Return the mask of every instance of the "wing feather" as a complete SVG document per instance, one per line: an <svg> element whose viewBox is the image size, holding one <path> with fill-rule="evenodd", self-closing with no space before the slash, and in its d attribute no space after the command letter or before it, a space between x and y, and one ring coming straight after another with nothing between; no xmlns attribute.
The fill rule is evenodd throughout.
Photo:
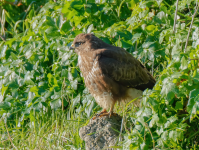
<svg viewBox="0 0 199 150"><path fill-rule="evenodd" d="M128 52L121 48L112 46L107 48L98 50L98 64L104 74L107 75L112 78L118 83L128 87L132 87L144 90L147 88L152 88L154 85L156 81L155 80L150 74L146 68L137 60L130 54Z"/></svg>

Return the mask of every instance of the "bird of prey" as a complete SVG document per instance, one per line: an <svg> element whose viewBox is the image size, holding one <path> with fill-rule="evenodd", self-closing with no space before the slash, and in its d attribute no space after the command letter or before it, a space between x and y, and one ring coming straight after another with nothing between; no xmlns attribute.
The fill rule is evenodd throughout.
<svg viewBox="0 0 199 150"><path fill-rule="evenodd" d="M84 78L85 84L91 94L92 94L96 101L103 109L100 116L106 116L106 115L110 117L113 113L114 106L117 101L119 102L124 101L129 101L141 96L144 90L148 88L152 89L156 82L155 80L149 72L143 65L124 49L106 43L92 34L83 34L83 33L76 36L70 48L75 51L78 55L78 64ZM109 109L109 112L106 111Z"/></svg>

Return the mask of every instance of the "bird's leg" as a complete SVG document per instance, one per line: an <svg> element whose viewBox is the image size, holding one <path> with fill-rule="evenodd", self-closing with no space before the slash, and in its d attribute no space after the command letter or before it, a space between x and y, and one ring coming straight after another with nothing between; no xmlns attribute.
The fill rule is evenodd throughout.
<svg viewBox="0 0 199 150"><path fill-rule="evenodd" d="M109 119L112 115L116 115L117 114L113 113L114 106L116 101L113 101L113 103L111 105L109 112L108 111Z"/></svg>
<svg viewBox="0 0 199 150"><path fill-rule="evenodd" d="M106 109L103 109L99 114L95 114L97 115L92 118L94 120L98 117L109 116L109 118L112 116L117 116L117 114L115 113L113 113L114 106L116 101L114 101L111 105L109 112L106 111Z"/></svg>

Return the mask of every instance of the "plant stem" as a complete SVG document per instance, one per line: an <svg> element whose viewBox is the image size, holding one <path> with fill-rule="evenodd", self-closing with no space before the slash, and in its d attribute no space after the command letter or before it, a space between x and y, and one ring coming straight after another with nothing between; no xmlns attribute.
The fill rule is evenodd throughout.
<svg viewBox="0 0 199 150"><path fill-rule="evenodd" d="M4 36L0 35L0 37L3 41L7 41L6 40Z"/></svg>
<svg viewBox="0 0 199 150"><path fill-rule="evenodd" d="M152 133L150 129L151 128L149 128L147 123L145 123L145 126L148 130L151 135L152 140L153 144L153 149L155 149L155 141Z"/></svg>
<svg viewBox="0 0 199 150"><path fill-rule="evenodd" d="M125 1L126 0L123 0L120 4L118 11L118 16L120 19L120 14L121 8L123 4Z"/></svg>
<svg viewBox="0 0 199 150"><path fill-rule="evenodd" d="M175 15L174 22L173 30L173 34L175 34L176 26L177 17L178 5L178 1L180 0L177 0L176 5Z"/></svg>
<svg viewBox="0 0 199 150"><path fill-rule="evenodd" d="M196 1L196 6L194 14L192 16L192 20L189 28L189 32L188 33L186 42L184 52L185 53L187 48L189 37L191 31L194 18L198 10L198 3Z"/></svg>
<svg viewBox="0 0 199 150"><path fill-rule="evenodd" d="M6 121L5 120L5 125L8 136L10 141L13 148L15 148L14 144L13 143L10 135L7 127Z"/></svg>

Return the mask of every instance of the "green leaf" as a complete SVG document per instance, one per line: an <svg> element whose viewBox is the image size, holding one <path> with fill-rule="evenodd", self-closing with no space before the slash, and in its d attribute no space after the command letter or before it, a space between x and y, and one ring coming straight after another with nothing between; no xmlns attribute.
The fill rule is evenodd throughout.
<svg viewBox="0 0 199 150"><path fill-rule="evenodd" d="M190 90L189 98L187 106L187 111L190 113L196 114L197 109L198 111L197 105L199 102L199 89L195 89L191 91Z"/></svg>
<svg viewBox="0 0 199 150"><path fill-rule="evenodd" d="M185 57L183 56L181 60L181 64L180 68L183 70L187 69L188 67L188 63Z"/></svg>
<svg viewBox="0 0 199 150"><path fill-rule="evenodd" d="M154 114L152 117L152 119L149 124L149 127L153 127L154 124L155 126L155 122L156 124L159 120L158 114Z"/></svg>
<svg viewBox="0 0 199 150"><path fill-rule="evenodd" d="M29 13L29 17L31 20L34 15L34 10L32 8Z"/></svg>
<svg viewBox="0 0 199 150"><path fill-rule="evenodd" d="M44 34L44 40L47 44L49 41L47 37L45 31Z"/></svg>
<svg viewBox="0 0 199 150"><path fill-rule="evenodd" d="M79 10L83 8L84 6L84 4L83 6L81 1L73 1L70 6L75 9Z"/></svg>
<svg viewBox="0 0 199 150"><path fill-rule="evenodd" d="M67 79L68 75L68 70L66 69L62 69L62 74L61 72L62 76L62 77L66 77Z"/></svg>
<svg viewBox="0 0 199 150"><path fill-rule="evenodd" d="M195 89L191 91L190 90L189 99L192 99L196 97L196 95L197 97L199 93L199 89Z"/></svg>
<svg viewBox="0 0 199 150"><path fill-rule="evenodd" d="M179 119L175 116L171 116L171 117L167 119L167 121L164 125L165 128L174 128L176 126L175 121Z"/></svg>
<svg viewBox="0 0 199 150"><path fill-rule="evenodd" d="M43 103L36 101L38 102L34 103L33 107L32 107L34 110L39 112L41 109L43 105L41 104Z"/></svg>
<svg viewBox="0 0 199 150"><path fill-rule="evenodd" d="M148 145L144 144L146 143L144 141L141 145L140 143L140 148L143 150L148 150Z"/></svg>
<svg viewBox="0 0 199 150"><path fill-rule="evenodd" d="M0 57L2 58L6 56L7 46L8 45L4 45L1 50L1 56Z"/></svg>
<svg viewBox="0 0 199 150"><path fill-rule="evenodd" d="M193 80L195 83L199 83L199 69L195 69L197 70L194 70L193 76Z"/></svg>
<svg viewBox="0 0 199 150"><path fill-rule="evenodd" d="M153 44L156 42L146 42L142 44L143 49L144 48L148 48Z"/></svg>
<svg viewBox="0 0 199 150"><path fill-rule="evenodd" d="M156 26L154 25L150 25L146 27L146 30L149 32L154 32L156 28Z"/></svg>
<svg viewBox="0 0 199 150"><path fill-rule="evenodd" d="M58 32L58 28L54 27L55 26L51 26L49 27L44 31L46 32L48 36L52 37L54 36L57 37L55 36L60 36L60 33Z"/></svg>
<svg viewBox="0 0 199 150"><path fill-rule="evenodd" d="M61 34L65 34L69 32L71 32L69 31L73 28L72 27L70 24L70 20L68 20L62 24L60 32Z"/></svg>
<svg viewBox="0 0 199 150"><path fill-rule="evenodd" d="M51 109L56 109L60 108L62 104L61 99L54 99L56 100L52 100L50 103Z"/></svg>
<svg viewBox="0 0 199 150"><path fill-rule="evenodd" d="M34 86L30 88L30 91L36 94L36 96L40 95L38 93L39 90L37 86Z"/></svg>
<svg viewBox="0 0 199 150"><path fill-rule="evenodd" d="M1 102L0 105L0 109L7 109L11 108L11 103L9 102Z"/></svg>
<svg viewBox="0 0 199 150"><path fill-rule="evenodd" d="M91 33L91 32L93 29L93 24L89 25L89 26L87 30L87 33Z"/></svg>
<svg viewBox="0 0 199 150"><path fill-rule="evenodd" d="M177 101L176 104L175 109L178 110L182 110L183 109L183 105L181 101Z"/></svg>
<svg viewBox="0 0 199 150"><path fill-rule="evenodd" d="M63 7L61 12L64 13L66 13L70 11L69 6L70 8L70 3L68 2L66 3L65 3Z"/></svg>
<svg viewBox="0 0 199 150"><path fill-rule="evenodd" d="M170 138L175 141L177 141L177 132L173 130L169 132L169 138Z"/></svg>
<svg viewBox="0 0 199 150"><path fill-rule="evenodd" d="M176 86L173 82L169 81L172 80L168 77L163 80L163 84L162 88L161 93L162 96L166 96L167 101L168 100L172 100L174 98L175 94L174 92L176 91Z"/></svg>
<svg viewBox="0 0 199 150"><path fill-rule="evenodd" d="M26 79L24 83L28 85L34 85L35 83L30 79L27 80Z"/></svg>
<svg viewBox="0 0 199 150"><path fill-rule="evenodd" d="M85 114L86 112L88 119L90 117L92 112L93 112L93 108L95 104L95 102L90 100L88 104L87 102L87 105L85 109Z"/></svg>
<svg viewBox="0 0 199 150"><path fill-rule="evenodd" d="M10 46L11 48L13 43L14 42L16 41L16 38L12 38L12 39L7 40L5 44Z"/></svg>
<svg viewBox="0 0 199 150"><path fill-rule="evenodd" d="M13 60L17 60L18 59L16 55L12 52L11 51L11 55Z"/></svg>
<svg viewBox="0 0 199 150"><path fill-rule="evenodd" d="M72 101L72 108L74 108L79 102L80 104L80 93L79 95L75 97Z"/></svg>
<svg viewBox="0 0 199 150"><path fill-rule="evenodd" d="M50 73L47 74L49 84L53 84L52 78L53 80L53 75Z"/></svg>
<svg viewBox="0 0 199 150"><path fill-rule="evenodd" d="M5 87L4 84L2 84L1 93L3 96L4 94L8 88L9 87Z"/></svg>
<svg viewBox="0 0 199 150"><path fill-rule="evenodd" d="M199 96L198 96L194 99L195 103L192 108L191 116L194 115L195 115L199 114Z"/></svg>
<svg viewBox="0 0 199 150"><path fill-rule="evenodd" d="M180 54L181 52L181 46L178 44L177 44L173 46L171 54L174 58Z"/></svg>

